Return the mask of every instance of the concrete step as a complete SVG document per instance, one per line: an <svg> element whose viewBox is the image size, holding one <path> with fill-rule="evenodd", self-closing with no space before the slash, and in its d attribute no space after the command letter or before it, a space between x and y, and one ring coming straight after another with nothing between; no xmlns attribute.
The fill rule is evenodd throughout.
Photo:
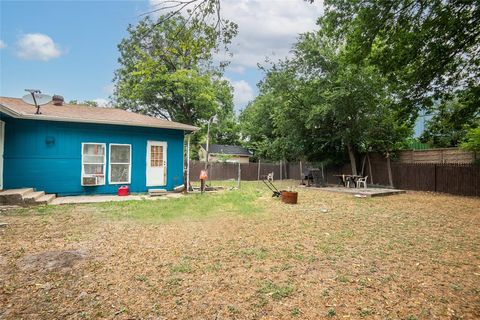
<svg viewBox="0 0 480 320"><path fill-rule="evenodd" d="M25 194L23 197L23 201L24 199L25 204L34 204L36 200L45 195L45 192L43 191L36 191Z"/></svg>
<svg viewBox="0 0 480 320"><path fill-rule="evenodd" d="M37 199L36 199L34 203L31 204L38 205L44 205L48 204L56 198L56 195L54 194L45 194L43 195Z"/></svg>
<svg viewBox="0 0 480 320"><path fill-rule="evenodd" d="M148 192L150 196L160 196L165 195L167 194L167 190L165 189L149 189Z"/></svg>
<svg viewBox="0 0 480 320"><path fill-rule="evenodd" d="M23 196L34 191L34 189L32 188L23 188L19 189L10 189L0 192L0 202L1 204L10 205L24 205L24 203Z"/></svg>

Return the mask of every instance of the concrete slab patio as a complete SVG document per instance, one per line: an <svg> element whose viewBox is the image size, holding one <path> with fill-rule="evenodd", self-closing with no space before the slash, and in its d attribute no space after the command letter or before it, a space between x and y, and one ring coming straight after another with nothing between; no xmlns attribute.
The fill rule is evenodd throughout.
<svg viewBox="0 0 480 320"><path fill-rule="evenodd" d="M321 188L309 187L307 188L313 188L325 191L340 193L348 194L357 195L365 197L371 197L386 196L406 193L406 190L391 189L387 188L351 188L341 187L322 187Z"/></svg>
<svg viewBox="0 0 480 320"><path fill-rule="evenodd" d="M119 196L115 195L92 195L72 196L58 197L49 204L53 205L76 204L96 203L107 202L132 201L151 200L162 200L182 197L183 195L179 193L167 193L167 194L160 196L138 195Z"/></svg>

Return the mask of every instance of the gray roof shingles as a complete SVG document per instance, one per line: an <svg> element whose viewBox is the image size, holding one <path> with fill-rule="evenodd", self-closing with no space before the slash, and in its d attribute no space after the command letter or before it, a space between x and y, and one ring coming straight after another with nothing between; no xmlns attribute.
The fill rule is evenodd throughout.
<svg viewBox="0 0 480 320"><path fill-rule="evenodd" d="M61 106L56 106L51 103L41 106L40 110L42 114L36 115L36 107L28 104L17 98L0 97L0 111L9 112L14 118L19 118L37 120L46 120L74 122L97 123L159 128L193 131L197 130L197 127L167 120L152 117L115 108L105 108L82 105L73 105L65 104Z"/></svg>
<svg viewBox="0 0 480 320"><path fill-rule="evenodd" d="M230 145L226 145L210 144L209 147L209 153L222 154L234 155L247 156L252 156L252 153L247 149L240 146ZM206 150L206 144L202 144L202 148Z"/></svg>

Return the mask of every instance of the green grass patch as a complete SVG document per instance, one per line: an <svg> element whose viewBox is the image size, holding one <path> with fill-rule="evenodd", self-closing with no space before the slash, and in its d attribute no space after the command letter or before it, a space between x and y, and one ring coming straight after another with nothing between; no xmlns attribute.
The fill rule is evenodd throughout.
<svg viewBox="0 0 480 320"><path fill-rule="evenodd" d="M156 222L167 221L178 218L191 219L197 219L224 214L245 216L257 214L263 212L263 208L256 200L260 197L259 193L252 191L227 190L222 192L201 194L192 194L179 198L174 198L162 200L153 200L113 202L89 205L96 208L108 218L141 220L149 222Z"/></svg>
<svg viewBox="0 0 480 320"><path fill-rule="evenodd" d="M264 281L260 283L260 287L257 291L258 293L266 295L271 295L272 299L277 301L290 296L293 292L293 287L289 285L278 285L271 281Z"/></svg>
<svg viewBox="0 0 480 320"><path fill-rule="evenodd" d="M186 258L184 258L177 264L173 265L170 269L171 272L174 273L189 273L193 272L193 267L192 267L190 259Z"/></svg>
<svg viewBox="0 0 480 320"><path fill-rule="evenodd" d="M239 252L245 257L252 257L259 260L263 260L263 259L267 258L268 254L268 249L264 248L265 247L262 247L258 248L253 248L243 249Z"/></svg>
<svg viewBox="0 0 480 320"><path fill-rule="evenodd" d="M264 207L257 199L269 192L256 182L243 183L240 190L229 190L237 184L231 181L222 181L211 183L215 186L224 186L226 190L217 192L209 192L202 194L189 194L184 197L153 200L139 200L85 204L63 205L59 206L55 205L42 206L12 210L6 214L11 215L22 216L41 215L47 218L57 214L65 215L79 213L92 214L96 217L121 220L128 219L148 222L146 223L165 222L176 219L191 219L195 220L213 216L227 215L247 216L264 213Z"/></svg>
<svg viewBox="0 0 480 320"><path fill-rule="evenodd" d="M336 316L336 312L335 310L331 308L331 309L328 310L326 314L327 317L334 317Z"/></svg>

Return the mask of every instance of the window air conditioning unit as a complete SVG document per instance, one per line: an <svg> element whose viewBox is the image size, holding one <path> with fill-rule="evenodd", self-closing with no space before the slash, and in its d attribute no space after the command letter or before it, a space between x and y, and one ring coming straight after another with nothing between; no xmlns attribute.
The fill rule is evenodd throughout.
<svg viewBox="0 0 480 320"><path fill-rule="evenodd" d="M88 177L83 177L82 181L82 185L85 186L94 186L98 185L98 181L96 176L90 176Z"/></svg>

